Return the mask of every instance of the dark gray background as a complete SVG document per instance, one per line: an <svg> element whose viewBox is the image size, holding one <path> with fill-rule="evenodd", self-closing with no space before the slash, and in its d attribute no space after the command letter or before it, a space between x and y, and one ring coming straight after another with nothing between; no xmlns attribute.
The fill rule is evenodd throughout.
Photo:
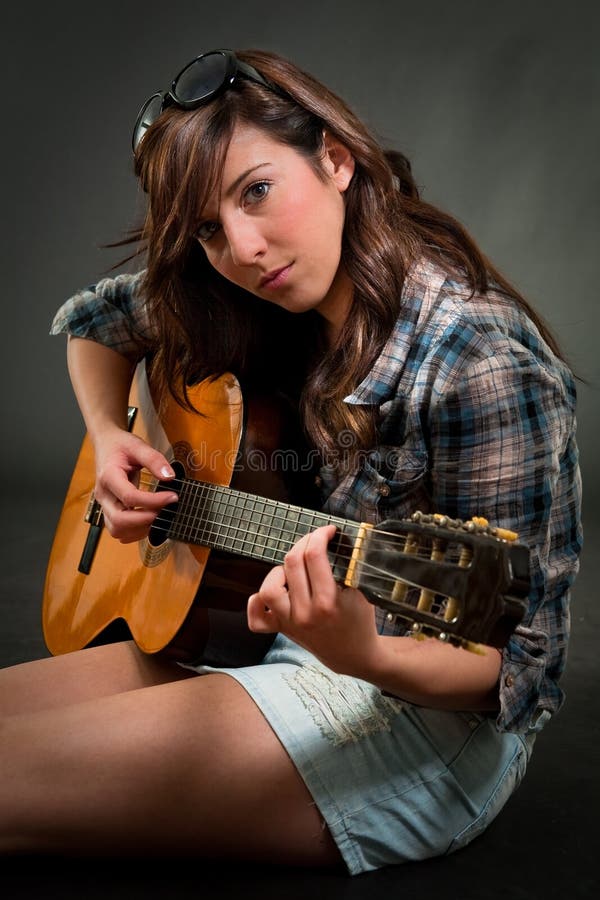
<svg viewBox="0 0 600 900"><path fill-rule="evenodd" d="M269 0L214 2L104 2L99 4L54 2L32 12L28 3L11 8L5 21L2 58L4 94L2 106L3 240L2 419L2 497L7 505L46 495L60 507L84 430L66 375L64 338L47 336L52 316L65 297L104 274L119 254L99 249L136 221L142 203L131 167L130 132L138 107L152 91L165 87L183 64L203 50L221 46L270 48L287 55L341 93L387 145L403 149L412 160L416 176L427 199L453 212L471 230L482 247L535 304L559 336L575 369L589 383L580 385L579 433L585 489L585 520L591 539L597 521L598 477L595 457L599 394L597 282L599 187L599 122L598 5L584 2L463 2L376 0L370 2L314 0L289 5Z"/></svg>

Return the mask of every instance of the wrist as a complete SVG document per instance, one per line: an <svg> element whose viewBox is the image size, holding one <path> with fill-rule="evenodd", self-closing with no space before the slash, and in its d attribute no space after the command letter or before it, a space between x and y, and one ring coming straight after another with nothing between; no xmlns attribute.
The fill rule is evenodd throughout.
<svg viewBox="0 0 600 900"><path fill-rule="evenodd" d="M95 418L93 423L86 423L87 431L95 451L99 452L101 448L110 444L120 439L124 433L128 433L126 418L125 416L121 422L113 417L108 416L106 417Z"/></svg>

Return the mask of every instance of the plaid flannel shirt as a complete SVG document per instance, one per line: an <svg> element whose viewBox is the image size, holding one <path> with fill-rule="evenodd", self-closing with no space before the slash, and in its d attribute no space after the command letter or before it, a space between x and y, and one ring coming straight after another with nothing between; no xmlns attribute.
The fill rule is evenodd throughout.
<svg viewBox="0 0 600 900"><path fill-rule="evenodd" d="M378 419L378 444L353 474L339 478L334 461L326 461L320 472L324 512L374 524L388 518L406 518L416 510L443 513L463 520L482 515L496 526L513 530L530 549L532 580L526 615L504 648L500 686L500 710L495 723L499 730L537 733L562 704L564 695L559 683L565 665L569 631L569 593L576 574L582 537L580 519L581 489L576 440L575 385L569 370L552 352L528 317L509 299L493 291L470 298L468 290L432 262L415 264L404 286L401 317L372 370L345 402L372 406ZM103 280L66 301L56 314L50 333L66 332L99 341L133 359L140 359L152 344L152 331L139 289L141 273ZM405 625L389 622L384 610L377 610L380 632L405 634Z"/></svg>

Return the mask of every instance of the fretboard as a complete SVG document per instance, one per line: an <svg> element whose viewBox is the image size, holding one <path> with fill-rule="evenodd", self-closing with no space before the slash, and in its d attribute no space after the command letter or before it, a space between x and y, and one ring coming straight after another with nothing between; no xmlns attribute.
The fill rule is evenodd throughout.
<svg viewBox="0 0 600 900"><path fill-rule="evenodd" d="M348 566L349 558L360 528L358 523L309 509L265 498L226 487L184 478L178 488L179 502L167 535L170 539L229 552L235 555L278 564L283 562L285 555L299 538L323 525L334 524L339 531L329 545L329 554L335 579L343 582Z"/></svg>

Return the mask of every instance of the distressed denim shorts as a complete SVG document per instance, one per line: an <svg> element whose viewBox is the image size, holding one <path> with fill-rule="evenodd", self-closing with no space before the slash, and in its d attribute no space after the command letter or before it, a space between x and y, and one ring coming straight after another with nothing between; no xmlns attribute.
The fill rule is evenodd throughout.
<svg viewBox="0 0 600 900"><path fill-rule="evenodd" d="M223 671L235 678L252 697L283 744L305 782L352 875L390 865L447 854L467 845L493 820L523 778L533 741L517 734L498 733L492 720L477 714L423 709L383 695L378 688L355 678L335 674L306 651L280 634L260 665L237 668L198 667L197 672Z"/></svg>

